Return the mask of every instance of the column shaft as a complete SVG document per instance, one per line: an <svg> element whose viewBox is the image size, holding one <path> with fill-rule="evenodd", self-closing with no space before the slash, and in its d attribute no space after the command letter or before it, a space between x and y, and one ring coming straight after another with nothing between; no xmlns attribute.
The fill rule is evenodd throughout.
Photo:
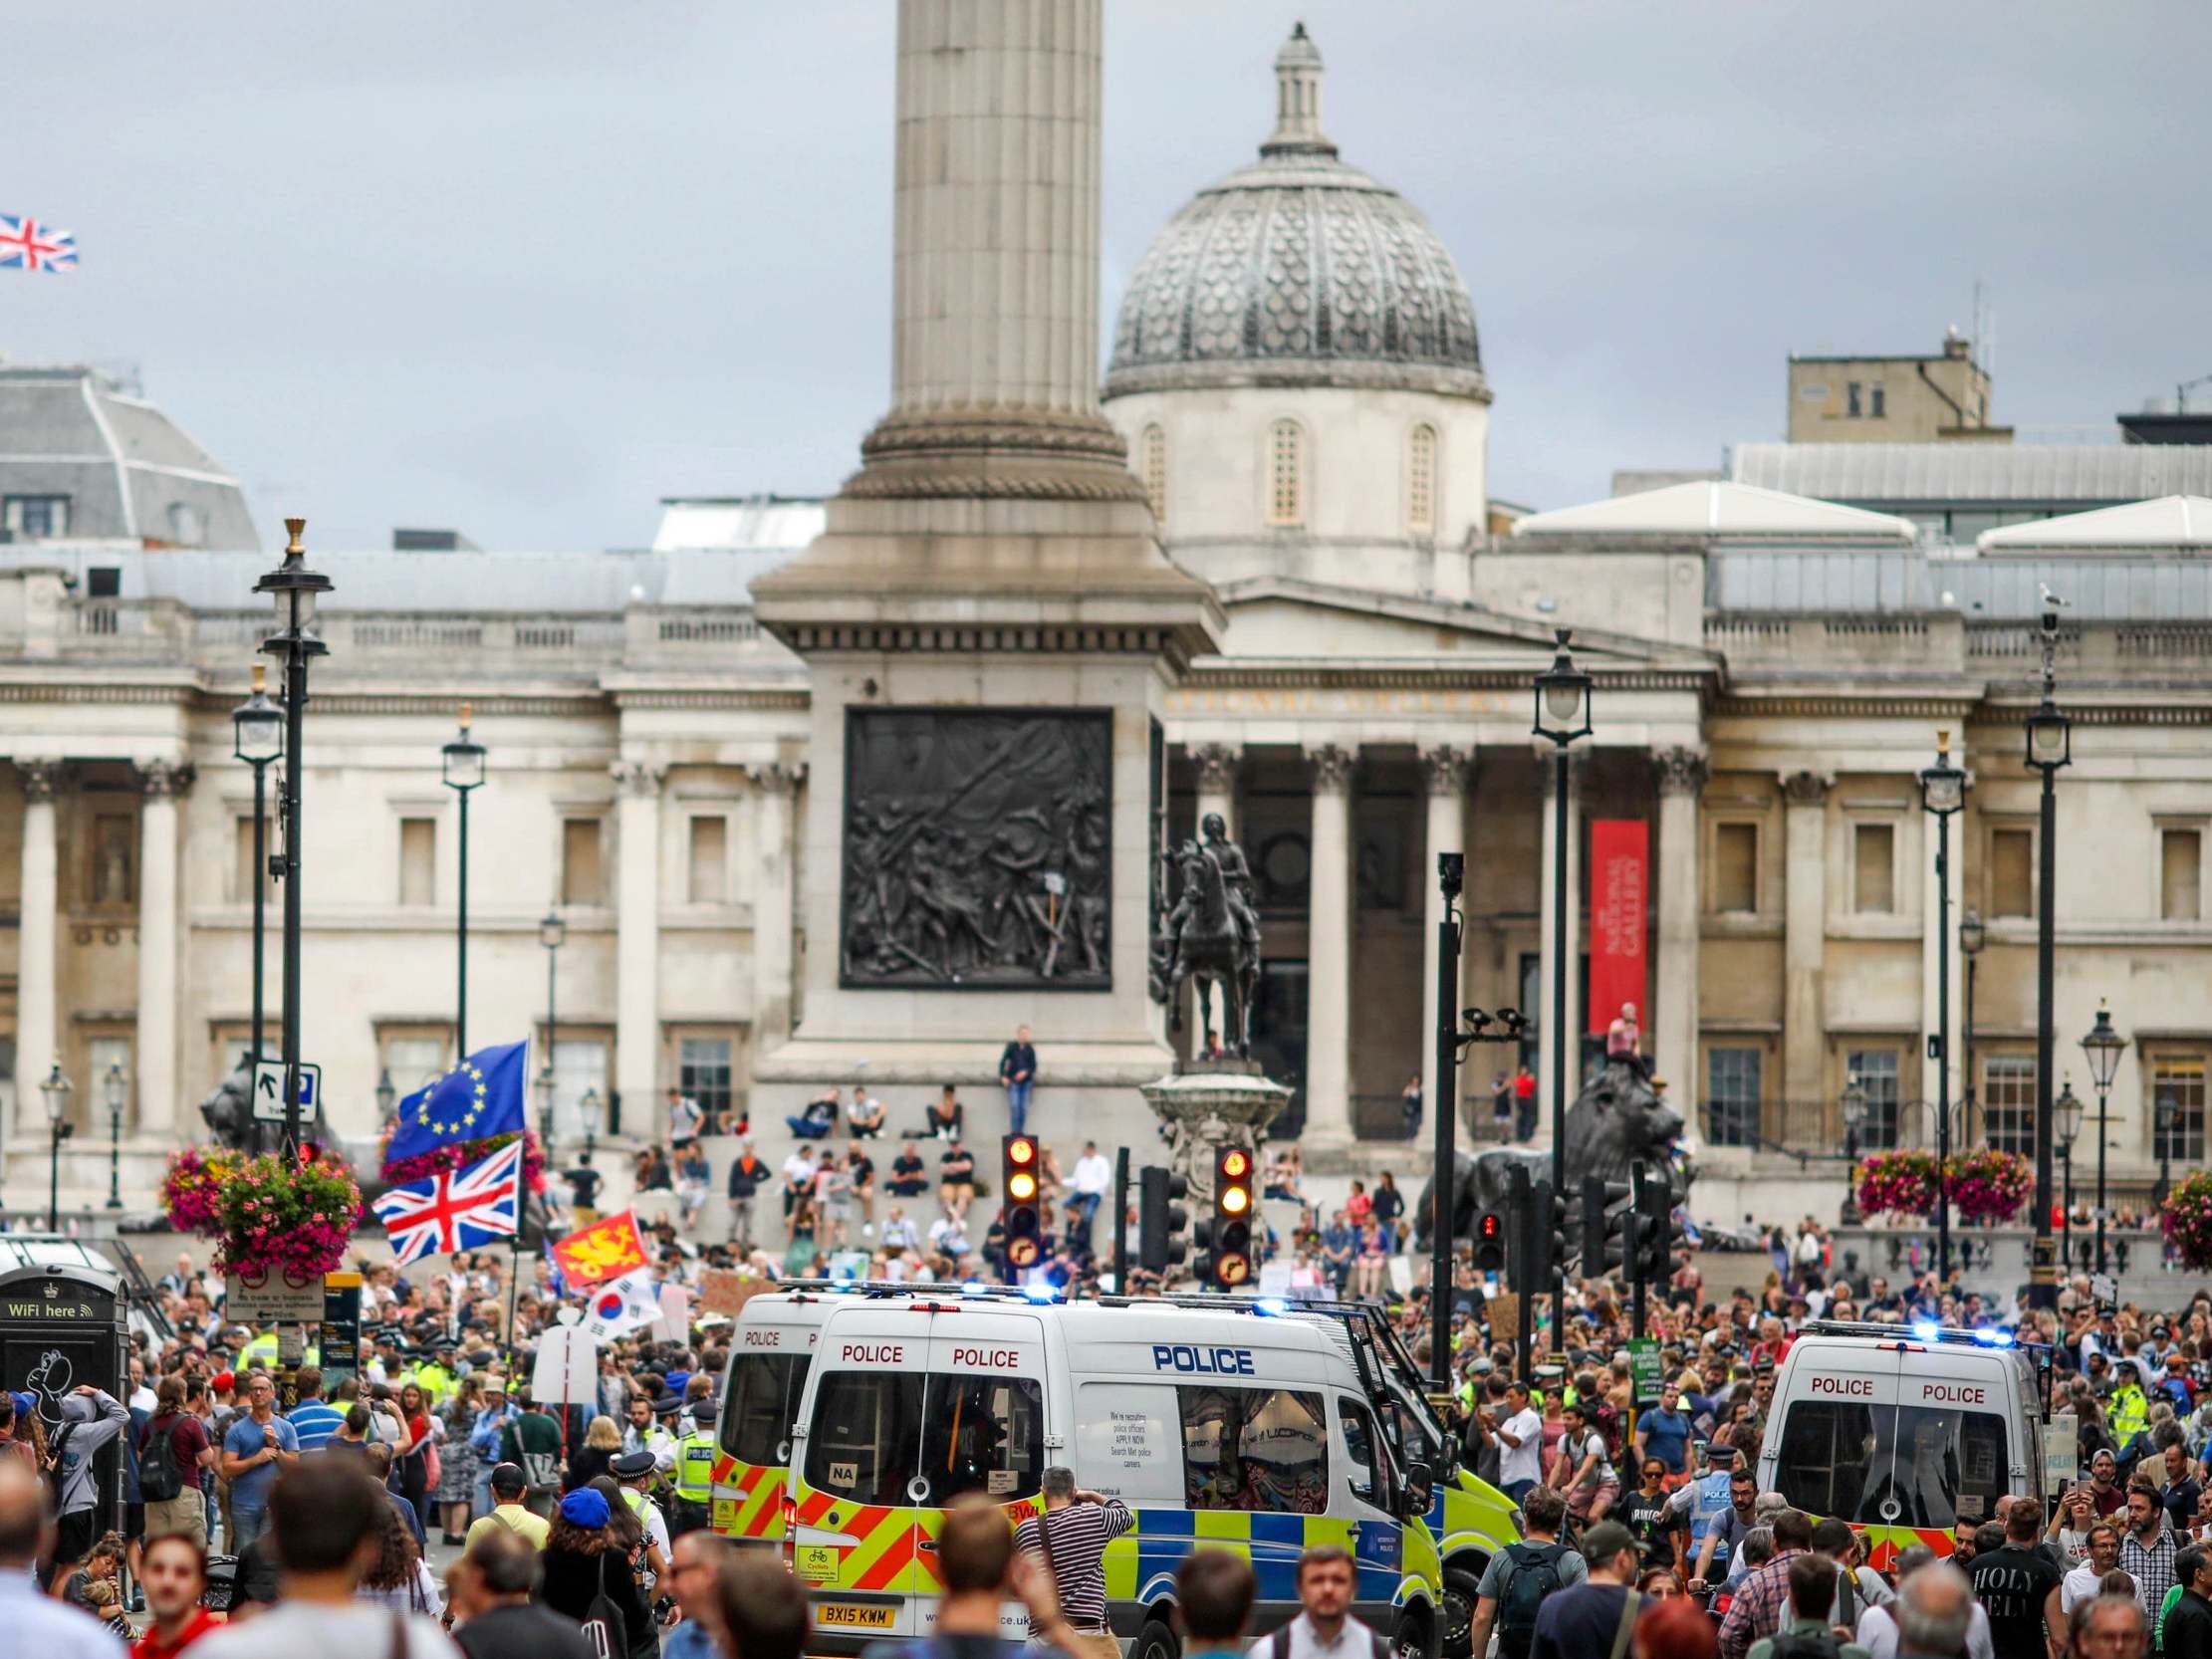
<svg viewBox="0 0 2212 1659"><path fill-rule="evenodd" d="M1658 1075L1670 1081L1669 1098L1687 1121L1693 1118L1703 1091L1698 1073L1699 996L1699 950L1701 927L1699 798L1707 773L1705 757L1692 749L1663 750L1657 757L1659 798L1657 905L1657 954L1651 1050Z"/></svg>
<svg viewBox="0 0 2212 1659"><path fill-rule="evenodd" d="M1558 1043L1567 1043L1571 1094L1580 1089L1580 1038L1584 992L1581 959L1582 921L1580 854L1582 756L1570 755L1568 830L1566 852L1567 973L1565 1006L1555 1008L1554 953L1563 946L1552 935L1558 872L1555 799L1557 759L1549 752L1539 756L1542 790L1540 949L1542 953L1538 1086L1540 1131L1549 1132Z"/></svg>
<svg viewBox="0 0 2212 1659"><path fill-rule="evenodd" d="M1352 1138L1350 1051L1352 916L1351 753L1334 745L1310 752L1313 773L1308 967L1309 994L1305 1136L1308 1142L1346 1142Z"/></svg>
<svg viewBox="0 0 2212 1659"><path fill-rule="evenodd" d="M10 1130L27 1133L44 1122L38 1087L59 1056L56 997L58 874L55 793L63 770L57 762L24 762L17 769L25 800L20 895L15 1111Z"/></svg>
<svg viewBox="0 0 2212 1659"><path fill-rule="evenodd" d="M753 769L752 776L758 790L754 881L752 904L754 989L752 1043L756 1056L790 1035L793 988L794 871L795 863L793 798L802 770L782 764Z"/></svg>
<svg viewBox="0 0 2212 1659"><path fill-rule="evenodd" d="M178 799L190 783L190 768L159 761L139 765L144 794L141 808L136 1040L135 1046L137 1125L141 1131L166 1138L175 1121L177 1080L178 862L179 858Z"/></svg>
<svg viewBox="0 0 2212 1659"><path fill-rule="evenodd" d="M613 771L620 793L617 819L619 902L617 921L616 1085L623 1099L622 1131L633 1136L653 1133L659 1125L657 1092L659 1050L657 982L660 838L659 792L665 769L638 762L616 762Z"/></svg>
<svg viewBox="0 0 2212 1659"><path fill-rule="evenodd" d="M1830 1133L1825 1110L1825 1028L1822 980L1825 956L1827 801L1831 779L1809 771L1788 775L1783 781L1786 799L1785 989L1782 1096L1794 1117L1770 1126L1768 1132L1794 1143L1814 1144Z"/></svg>
<svg viewBox="0 0 2212 1659"><path fill-rule="evenodd" d="M1423 988L1421 1039L1424 1133L1433 1129L1432 1113L1448 1101L1455 1111L1460 1094L1458 1078L1438 1076L1434 1042L1438 1024L1438 971L1435 941L1446 910L1437 877L1438 853L1465 851L1465 812L1472 762L1465 750L1445 746L1423 752L1421 759L1427 787L1427 855L1422 872L1425 926L1422 934Z"/></svg>

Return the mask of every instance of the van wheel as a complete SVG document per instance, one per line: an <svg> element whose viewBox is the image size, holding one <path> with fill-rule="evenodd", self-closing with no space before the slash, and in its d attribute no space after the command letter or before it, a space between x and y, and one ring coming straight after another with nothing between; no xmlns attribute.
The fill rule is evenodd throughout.
<svg viewBox="0 0 2212 1659"><path fill-rule="evenodd" d="M1180 1643L1168 1622L1162 1616L1152 1616L1144 1623L1129 1652L1128 1659L1180 1659Z"/></svg>
<svg viewBox="0 0 2212 1659"><path fill-rule="evenodd" d="M1476 1574L1463 1569L1446 1567L1442 1573L1441 1634L1440 1646L1442 1659L1471 1659L1472 1620L1479 1595L1479 1579Z"/></svg>
<svg viewBox="0 0 2212 1659"><path fill-rule="evenodd" d="M1392 1644L1394 1659L1437 1659L1435 1619L1428 1608L1410 1604L1400 1611Z"/></svg>

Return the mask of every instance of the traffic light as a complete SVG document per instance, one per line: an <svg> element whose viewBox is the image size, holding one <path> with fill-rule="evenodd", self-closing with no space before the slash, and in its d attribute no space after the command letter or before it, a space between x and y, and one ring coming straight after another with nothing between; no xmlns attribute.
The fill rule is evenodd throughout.
<svg viewBox="0 0 2212 1659"><path fill-rule="evenodd" d="M1183 1234L1189 1220L1187 1210L1179 1201L1187 1195L1187 1181L1181 1175L1160 1167L1146 1167L1140 1171L1139 1266L1149 1273L1162 1274L1172 1265L1184 1262L1189 1248Z"/></svg>
<svg viewBox="0 0 2212 1659"><path fill-rule="evenodd" d="M1581 1275L1586 1278L1598 1278L1622 1263L1629 1251L1627 1205L1630 1189L1627 1183L1605 1181L1600 1176L1589 1175L1582 1182L1582 1226Z"/></svg>
<svg viewBox="0 0 2212 1659"><path fill-rule="evenodd" d="M1675 1240L1670 1188L1663 1180L1644 1173L1637 1183L1634 1250L1640 1279L1647 1286L1663 1285L1669 1277Z"/></svg>
<svg viewBox="0 0 2212 1659"><path fill-rule="evenodd" d="M1565 1196L1555 1192L1548 1180L1533 1183L1530 1216L1531 1246L1527 1265L1529 1284L1515 1287L1530 1294L1546 1291L1555 1273L1562 1273L1573 1254L1570 1248L1568 1202Z"/></svg>
<svg viewBox="0 0 2212 1659"><path fill-rule="evenodd" d="M1253 1156L1241 1146L1221 1147L1216 1156L1211 1266L1213 1282L1223 1290L1235 1290L1247 1284L1254 1276L1253 1225L1256 1202Z"/></svg>
<svg viewBox="0 0 2212 1659"><path fill-rule="evenodd" d="M1002 1138L1002 1223L1006 1261L1010 1278L1038 1265L1043 1255L1043 1235L1038 1172L1039 1151L1036 1139L1025 1134L1010 1134Z"/></svg>
<svg viewBox="0 0 2212 1659"><path fill-rule="evenodd" d="M1495 1211L1485 1211L1478 1216L1476 1226L1474 1264L1478 1272L1491 1273L1503 1271L1506 1265L1507 1249L1507 1230L1504 1215Z"/></svg>

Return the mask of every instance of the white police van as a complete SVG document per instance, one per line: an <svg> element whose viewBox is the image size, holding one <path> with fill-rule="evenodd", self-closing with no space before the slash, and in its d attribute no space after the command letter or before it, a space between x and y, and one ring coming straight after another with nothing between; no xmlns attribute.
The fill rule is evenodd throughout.
<svg viewBox="0 0 2212 1659"><path fill-rule="evenodd" d="M1174 1659L1180 1647L1168 1618L1175 1568L1195 1545L1230 1547L1250 1557L1260 1586L1255 1626L1265 1630L1297 1613L1296 1562L1305 1547L1337 1542L1353 1553L1354 1611L1410 1656L1433 1659L1438 1631L1439 1563L1423 1518L1432 1500L1425 1469L1410 1484L1396 1465L1359 1377L1335 1334L1304 1319L1196 1310L1135 1298L1072 1304L963 1296L947 1293L838 1302L823 1321L794 1436L786 1557L811 1594L814 1653L854 1654L872 1640L927 1638L942 1581L934 1558L947 1505L982 1493L1018 1522L1036 1511L1043 1470L1065 1463L1081 1485L1127 1504L1136 1524L1108 1546L1104 1563L1110 1625L1136 1659ZM1002 1624L1010 1640L1026 1635L1026 1615L1010 1604Z"/></svg>
<svg viewBox="0 0 2212 1659"><path fill-rule="evenodd" d="M1851 1321L1809 1321L1781 1361L1758 1470L1760 1490L1780 1492L1793 1506L1817 1517L1840 1517L1863 1533L1877 1568L1911 1542L1927 1542L1941 1556L1951 1552L1955 1525L1995 1520L1997 1499L2012 1493L2044 1499L2042 1350L2023 1348L2009 1331Z"/></svg>

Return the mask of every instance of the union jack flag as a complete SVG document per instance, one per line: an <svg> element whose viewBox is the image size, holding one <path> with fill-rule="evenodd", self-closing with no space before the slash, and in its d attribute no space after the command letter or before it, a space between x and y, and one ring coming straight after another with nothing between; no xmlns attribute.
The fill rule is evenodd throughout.
<svg viewBox="0 0 2212 1659"><path fill-rule="evenodd" d="M73 270L77 267L78 256L73 233L57 230L34 219L0 214L0 269Z"/></svg>
<svg viewBox="0 0 2212 1659"><path fill-rule="evenodd" d="M385 1227L397 1263L403 1264L430 1255L480 1248L496 1239L513 1236L517 1232L522 1144L519 1138L498 1152L456 1170L445 1170L423 1180L393 1187L371 1205Z"/></svg>

